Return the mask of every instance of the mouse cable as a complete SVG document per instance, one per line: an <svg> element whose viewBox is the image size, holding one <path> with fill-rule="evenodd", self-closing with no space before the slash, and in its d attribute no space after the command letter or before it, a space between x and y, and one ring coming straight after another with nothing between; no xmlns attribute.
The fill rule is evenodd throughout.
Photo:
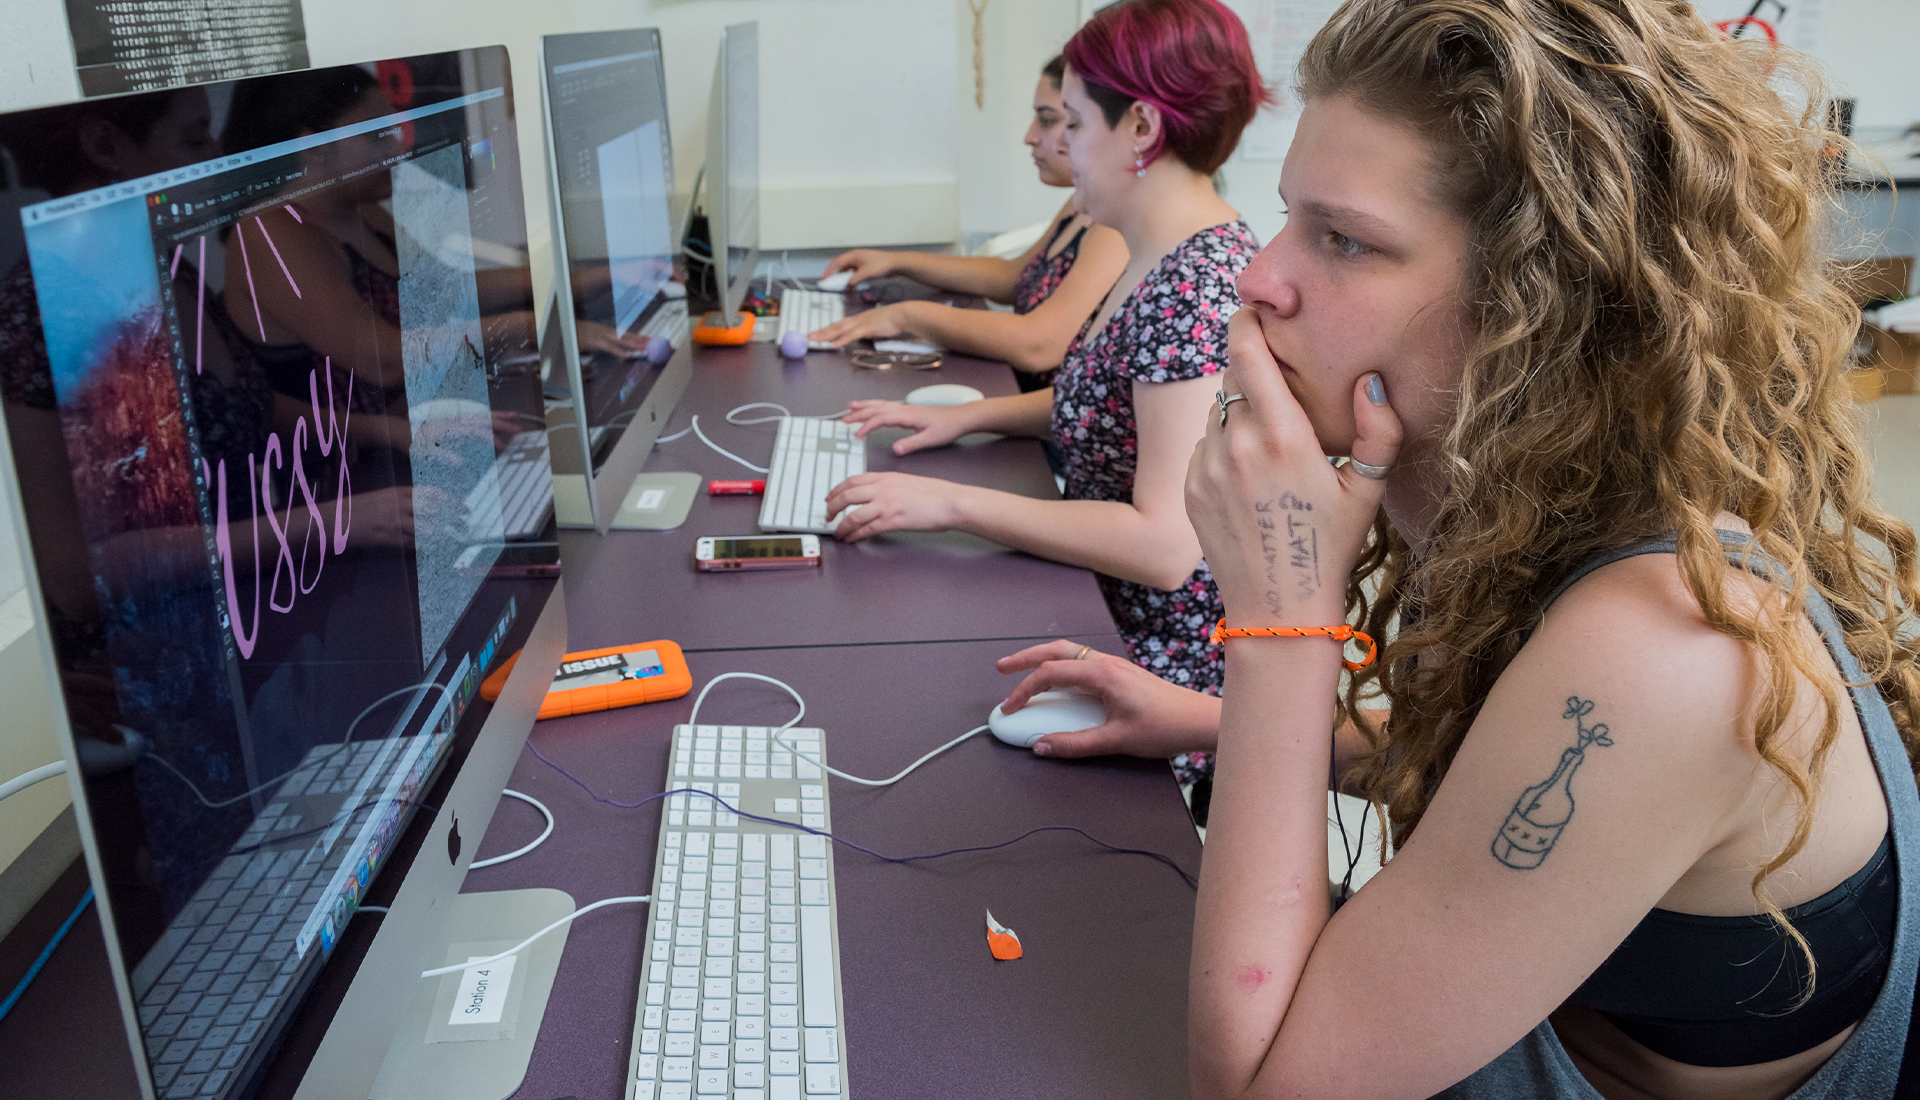
<svg viewBox="0 0 1920 1100"><path fill-rule="evenodd" d="M497 962L517 954L551 932L585 914L604 907L623 904L651 904L651 895L606 898L582 907L548 925L512 948L491 956L423 971L420 976L426 978L463 971Z"/></svg>
<svg viewBox="0 0 1920 1100"><path fill-rule="evenodd" d="M701 430L698 414L694 414L691 419L692 430L697 437L711 449L719 454L732 460L752 471L764 474L768 472L768 467L757 465L746 460L718 445Z"/></svg>
<svg viewBox="0 0 1920 1100"><path fill-rule="evenodd" d="M513 789L502 789L502 795L520 800L533 806L544 816L546 822L544 830L531 842L518 849L502 855L470 863L470 870L493 866L510 861L534 851L549 838L555 828L555 818L550 809L537 799Z"/></svg>
<svg viewBox="0 0 1920 1100"><path fill-rule="evenodd" d="M548 757L529 739L525 745L537 758L579 788L593 801L618 808L633 809L679 794L695 794L715 802L728 811L749 820L822 837L835 844L855 850L886 863L902 865L1007 848L1041 833L1072 832L1113 853L1145 856L1169 867L1190 887L1197 888L1197 878L1169 856L1152 850L1114 845L1076 826L1058 825L1034 827L1010 839L991 844L969 846L916 855L892 856L825 830L797 824L792 821L758 815L738 809L713 792L687 787L673 787L632 802L624 802L598 794L589 785Z"/></svg>
<svg viewBox="0 0 1920 1100"><path fill-rule="evenodd" d="M932 750L892 777L881 780L868 779L852 775L834 768L798 749L780 735L798 723L805 713L804 699L792 686L771 677L745 671L718 674L704 686L695 701L686 725L697 726L697 714L709 691L721 681L729 679L748 679L767 683L783 689L794 699L799 709L795 716L774 730L773 739L788 751L828 773L847 781L871 787L884 787L897 782L930 760L990 728L985 725L979 726Z"/></svg>

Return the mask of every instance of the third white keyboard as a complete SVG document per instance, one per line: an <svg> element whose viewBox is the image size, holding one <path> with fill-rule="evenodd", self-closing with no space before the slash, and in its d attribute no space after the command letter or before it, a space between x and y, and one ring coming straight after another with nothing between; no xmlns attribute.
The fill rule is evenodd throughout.
<svg viewBox="0 0 1920 1100"><path fill-rule="evenodd" d="M777 339L790 330L808 334L844 318L844 300L842 294L786 287L781 296ZM831 344L809 341L808 347L817 351L831 349Z"/></svg>

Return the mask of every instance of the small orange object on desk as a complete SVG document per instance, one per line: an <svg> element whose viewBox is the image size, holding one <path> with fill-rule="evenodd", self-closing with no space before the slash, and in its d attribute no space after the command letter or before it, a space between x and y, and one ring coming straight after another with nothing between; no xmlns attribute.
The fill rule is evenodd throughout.
<svg viewBox="0 0 1920 1100"><path fill-rule="evenodd" d="M989 911L986 911L987 937L990 951L996 960L1009 961L1021 958L1023 954L1023 948L1017 935L1012 929L1000 924Z"/></svg>
<svg viewBox="0 0 1920 1100"><path fill-rule="evenodd" d="M696 344L711 346L741 345L750 342L754 332L756 317L753 313L743 310L736 315L736 323L729 328L720 311L706 313L692 331L692 338Z"/></svg>
<svg viewBox="0 0 1920 1100"><path fill-rule="evenodd" d="M660 640L634 645L584 651L565 655L537 717L545 719L681 697L691 690L692 678L681 649L675 642ZM518 658L518 652L482 683L481 698L495 702Z"/></svg>

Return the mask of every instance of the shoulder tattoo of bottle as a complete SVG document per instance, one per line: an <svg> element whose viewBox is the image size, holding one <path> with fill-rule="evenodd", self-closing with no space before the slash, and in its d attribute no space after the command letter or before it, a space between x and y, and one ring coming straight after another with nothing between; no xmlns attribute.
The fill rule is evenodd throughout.
<svg viewBox="0 0 1920 1100"><path fill-rule="evenodd" d="M1589 746L1612 746L1606 724L1585 725L1585 718L1594 710L1595 702L1570 696L1563 717L1576 721L1577 744L1563 751L1553 774L1543 782L1523 790L1491 846L1493 856L1504 865L1521 870L1535 869L1545 860L1576 808L1570 784Z"/></svg>

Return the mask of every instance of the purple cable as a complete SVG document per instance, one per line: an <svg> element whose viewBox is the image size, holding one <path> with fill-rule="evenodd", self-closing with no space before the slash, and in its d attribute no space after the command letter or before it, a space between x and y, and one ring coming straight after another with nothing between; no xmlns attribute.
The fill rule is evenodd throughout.
<svg viewBox="0 0 1920 1100"><path fill-rule="evenodd" d="M1115 853L1142 855L1164 864L1175 871L1191 888L1197 888L1197 880L1170 857L1149 850L1116 846L1094 836L1083 829L1072 826L1042 826L1031 829L1009 840L994 844L963 847L925 854L900 857L888 855L825 831L740 811L712 793L690 788L673 788L628 804L600 796L581 780L545 756L530 739L525 743L536 757L577 786L595 801L620 808L636 808L676 793L698 794L713 800L728 811L750 820L820 836L888 863L907 864L969 853L990 851L1008 847L1036 834L1060 831L1077 833L1097 845Z"/></svg>

